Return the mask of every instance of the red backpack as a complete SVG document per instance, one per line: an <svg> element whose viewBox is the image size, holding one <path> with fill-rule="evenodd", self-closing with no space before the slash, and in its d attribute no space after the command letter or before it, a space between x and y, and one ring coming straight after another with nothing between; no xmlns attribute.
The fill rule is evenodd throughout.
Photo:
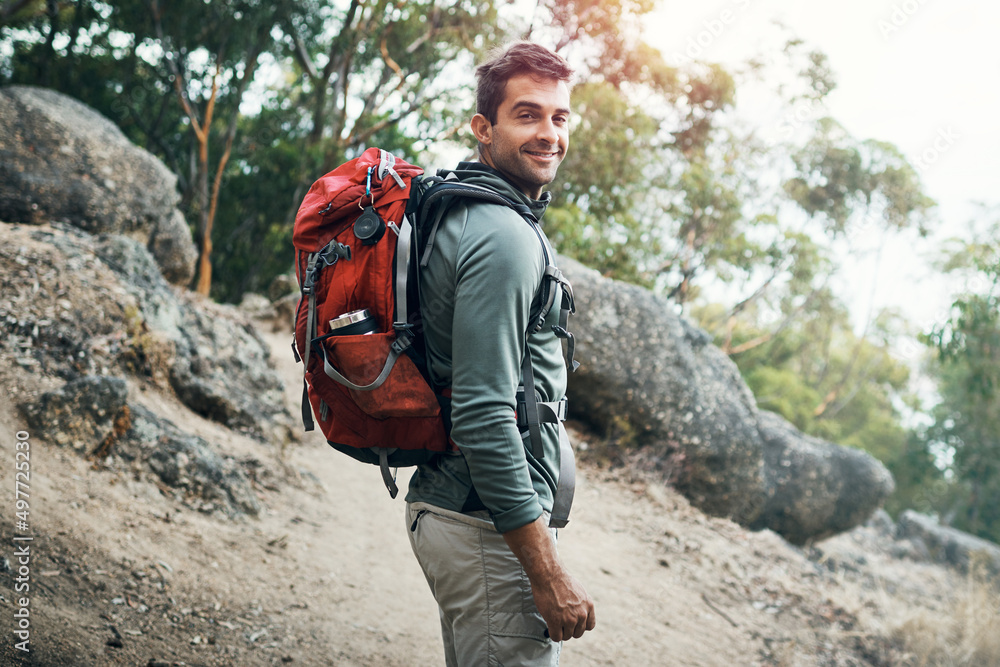
<svg viewBox="0 0 1000 667"><path fill-rule="evenodd" d="M450 203L457 197L478 199L511 207L537 228L537 221L527 207L487 188L438 177L423 177L423 170L375 147L318 179L305 196L296 216L293 237L301 296L296 314L294 349L296 360L305 362L302 413L305 430L314 430L314 413L330 446L356 459L378 465L392 498L398 491L389 468L417 465L454 447L449 438L450 390L432 385L426 365L415 276L418 248L423 266L432 249L437 228ZM536 456L540 455L539 423L565 418L565 404L548 404L535 400L529 355L525 355L524 395L522 419L532 435ZM555 302L557 292L561 292L562 323L573 309L571 289L552 262L554 255L539 231L549 268L542 286L542 312L532 315L532 327L537 331ZM572 359L572 335L559 326L569 341L568 359Z"/></svg>

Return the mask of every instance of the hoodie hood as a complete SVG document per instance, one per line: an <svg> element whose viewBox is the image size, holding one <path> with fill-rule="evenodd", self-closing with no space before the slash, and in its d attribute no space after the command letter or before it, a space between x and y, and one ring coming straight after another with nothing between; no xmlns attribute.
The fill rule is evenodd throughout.
<svg viewBox="0 0 1000 667"><path fill-rule="evenodd" d="M454 174L461 182L490 188L516 201L525 205L534 213L536 218L540 221L551 199L551 193L547 191L543 192L540 198L536 200L525 195L510 181L500 172L483 163L462 161L455 170L438 170L437 175L446 179L450 174Z"/></svg>

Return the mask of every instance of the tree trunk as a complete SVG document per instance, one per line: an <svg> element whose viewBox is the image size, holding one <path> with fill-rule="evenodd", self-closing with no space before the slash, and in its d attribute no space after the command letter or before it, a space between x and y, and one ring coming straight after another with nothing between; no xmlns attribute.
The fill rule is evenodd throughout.
<svg viewBox="0 0 1000 667"><path fill-rule="evenodd" d="M200 252L196 292L205 296L209 295L211 284L211 265L210 258L212 250L211 231L213 222L210 216L210 210L208 180L208 123L210 119L206 118L205 133L198 137L200 143L199 148L198 170L197 205L199 210Z"/></svg>
<svg viewBox="0 0 1000 667"><path fill-rule="evenodd" d="M201 177L203 183L199 186L204 188L199 198L206 204L200 215L202 226L201 255L199 261L199 277L196 292L208 296L211 288L212 270L211 264L212 234L224 172L229 159L236 132L239 115L239 106L249 81L253 76L258 62L258 58L263 48L263 38L254 45L248 56L245 67L234 97L233 110L227 128L223 153L218 162L210 195L208 188L208 174L207 151L208 123L210 119L212 101L206 115L206 126L205 131L206 149ZM217 90L213 85L213 102Z"/></svg>
<svg viewBox="0 0 1000 667"><path fill-rule="evenodd" d="M59 6L55 0L47 0L47 14L50 20L49 29L44 48L45 55L39 78L40 85L47 87L53 87L53 69L52 65L55 57L54 39L60 28Z"/></svg>

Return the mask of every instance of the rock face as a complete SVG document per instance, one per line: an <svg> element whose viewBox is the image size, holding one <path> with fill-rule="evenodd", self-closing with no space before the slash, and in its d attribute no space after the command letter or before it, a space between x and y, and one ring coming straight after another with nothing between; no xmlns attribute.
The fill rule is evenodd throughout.
<svg viewBox="0 0 1000 667"><path fill-rule="evenodd" d="M202 511L256 515L260 508L244 467L261 465L259 461L237 461L220 453L212 443L184 431L129 400L129 389L139 384L171 392L193 411L257 439L282 445L291 437L292 418L285 404L281 381L269 362L269 349L239 310L210 302L170 284L190 281L196 256L189 232L176 206L175 178L155 157L131 145L114 125L83 105L54 92L28 87L0 88L0 295L0 350L44 384L61 377L65 384L19 405L32 428L51 441L101 463L127 463L136 474L152 476L163 491L170 487L179 500Z"/></svg>
<svg viewBox="0 0 1000 667"><path fill-rule="evenodd" d="M625 430L660 472L704 511L749 523L758 516L764 503L763 442L756 425L756 404L734 364L711 343L708 335L672 313L669 304L646 289L602 278L597 272L562 257L559 265L574 286L578 312L569 323L577 338L576 357L582 366L568 379L571 414L603 429Z"/></svg>
<svg viewBox="0 0 1000 667"><path fill-rule="evenodd" d="M233 307L217 305L167 284L148 251L133 239L118 235L92 236L71 227L58 228L0 225L0 285L5 299L0 305L0 329L22 352L19 364L71 381L83 375L135 375L174 390L178 398L196 412L256 438L280 444L290 438L292 418L284 402L281 381L269 362L269 350L253 329L248 318Z"/></svg>
<svg viewBox="0 0 1000 667"><path fill-rule="evenodd" d="M134 146L113 123L85 105L55 91L27 86L13 86L0 89L0 222L67 222L91 233L127 234L150 248L168 280L177 284L187 284L193 276L197 252L186 224L176 208L179 198L175 187L177 178L153 155Z"/></svg>
<svg viewBox="0 0 1000 667"><path fill-rule="evenodd" d="M244 471L235 460L217 453L210 443L199 437L185 433L168 421L161 419L140 405L132 409L132 425L117 444L117 453L141 462L147 468L158 476L162 483L177 490L181 500L195 505L197 509L208 512L219 510L228 515L245 514L255 516L260 512L260 504Z"/></svg>
<svg viewBox="0 0 1000 667"><path fill-rule="evenodd" d="M901 514L897 523L897 537L906 539L915 544L917 553L925 553L929 560L949 565L963 571L968 571L975 567L982 567L992 577L1000 577L1000 546L967 533L945 526L941 526L934 518L907 509Z"/></svg>
<svg viewBox="0 0 1000 667"><path fill-rule="evenodd" d="M168 375L172 387L180 400L198 414L260 437L284 438L286 412L283 403L282 385L269 365L267 348L245 317L237 309L212 303L187 292L176 292L164 280L148 252L139 244L124 236L105 236L96 240L95 251L120 278L123 286L142 306L144 320L151 336L169 342L172 352ZM279 425L276 433L272 424Z"/></svg>
<svg viewBox="0 0 1000 667"><path fill-rule="evenodd" d="M746 526L769 528L797 543L818 539L860 524L877 509L893 487L890 474L879 462L866 454L802 435L778 416L760 413L735 364L711 343L709 335L673 313L672 303L641 288L609 280L565 257L558 264L574 286L578 311L569 324L577 339L576 356L582 367L568 379L571 416L624 440L632 458L656 470L705 512L730 517Z"/></svg>
<svg viewBox="0 0 1000 667"><path fill-rule="evenodd" d="M127 393L125 378L117 377L86 375L67 383L59 390L43 394L37 403L26 406L25 412L30 426L37 431L48 433L56 444L70 447L82 454L90 454L99 448L114 432L115 422L125 412Z"/></svg>
<svg viewBox="0 0 1000 667"><path fill-rule="evenodd" d="M896 522L885 510L878 510L864 524L827 540L812 544L805 551L809 558L832 572L861 573L872 559L890 559L946 567L967 575L972 575L970 581L986 583L1000 578L1000 545L950 527L941 526L935 518L909 510L903 511ZM911 574L907 585L912 586L922 593L926 591L926 583L919 575L915 577ZM892 585L880 578L878 586Z"/></svg>
<svg viewBox="0 0 1000 667"><path fill-rule="evenodd" d="M220 316L220 312L234 310L213 304L203 303L200 308L186 307L181 336L177 343L177 359L171 368L170 382L178 397L195 412L231 427L268 437L283 438L286 432L283 386L269 364L270 355L267 347L247 320L236 322ZM270 433L259 428L262 422L278 423L277 432ZM187 300L196 298L185 294Z"/></svg>
<svg viewBox="0 0 1000 667"><path fill-rule="evenodd" d="M159 418L142 406L129 406L127 402L127 381L121 377L86 375L69 382L57 390L45 393L34 403L23 407L32 430L44 433L56 444L71 448L82 455L99 460L112 456L137 464L138 469L155 475L164 486L173 488L179 500L207 512L218 510L229 516L244 514L256 516L261 509L246 474L232 458L219 455L210 443L201 438L183 432L170 422Z"/></svg>
<svg viewBox="0 0 1000 667"><path fill-rule="evenodd" d="M893 490L894 486L890 473L876 460L865 452L836 445L801 433L781 416L761 410L758 414L758 423L764 442L765 477L767 499L761 514L751 526L757 528L771 528L796 545L819 540L862 524Z"/></svg>

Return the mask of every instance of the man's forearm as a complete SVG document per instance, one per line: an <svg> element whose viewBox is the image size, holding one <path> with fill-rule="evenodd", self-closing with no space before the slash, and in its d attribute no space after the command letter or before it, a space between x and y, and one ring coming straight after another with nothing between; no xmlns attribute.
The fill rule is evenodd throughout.
<svg viewBox="0 0 1000 667"><path fill-rule="evenodd" d="M567 572L559 560L554 540L545 523L541 517L535 521L513 530L503 533L503 537L525 570L531 584L533 596L539 612L547 623L550 637L555 642L581 637L585 631L593 630L596 622L594 603L582 585Z"/></svg>
<svg viewBox="0 0 1000 667"><path fill-rule="evenodd" d="M544 517L539 517L537 520L516 529L503 533L503 537L524 568L530 580L547 578L562 569L558 556L554 539L545 524Z"/></svg>

